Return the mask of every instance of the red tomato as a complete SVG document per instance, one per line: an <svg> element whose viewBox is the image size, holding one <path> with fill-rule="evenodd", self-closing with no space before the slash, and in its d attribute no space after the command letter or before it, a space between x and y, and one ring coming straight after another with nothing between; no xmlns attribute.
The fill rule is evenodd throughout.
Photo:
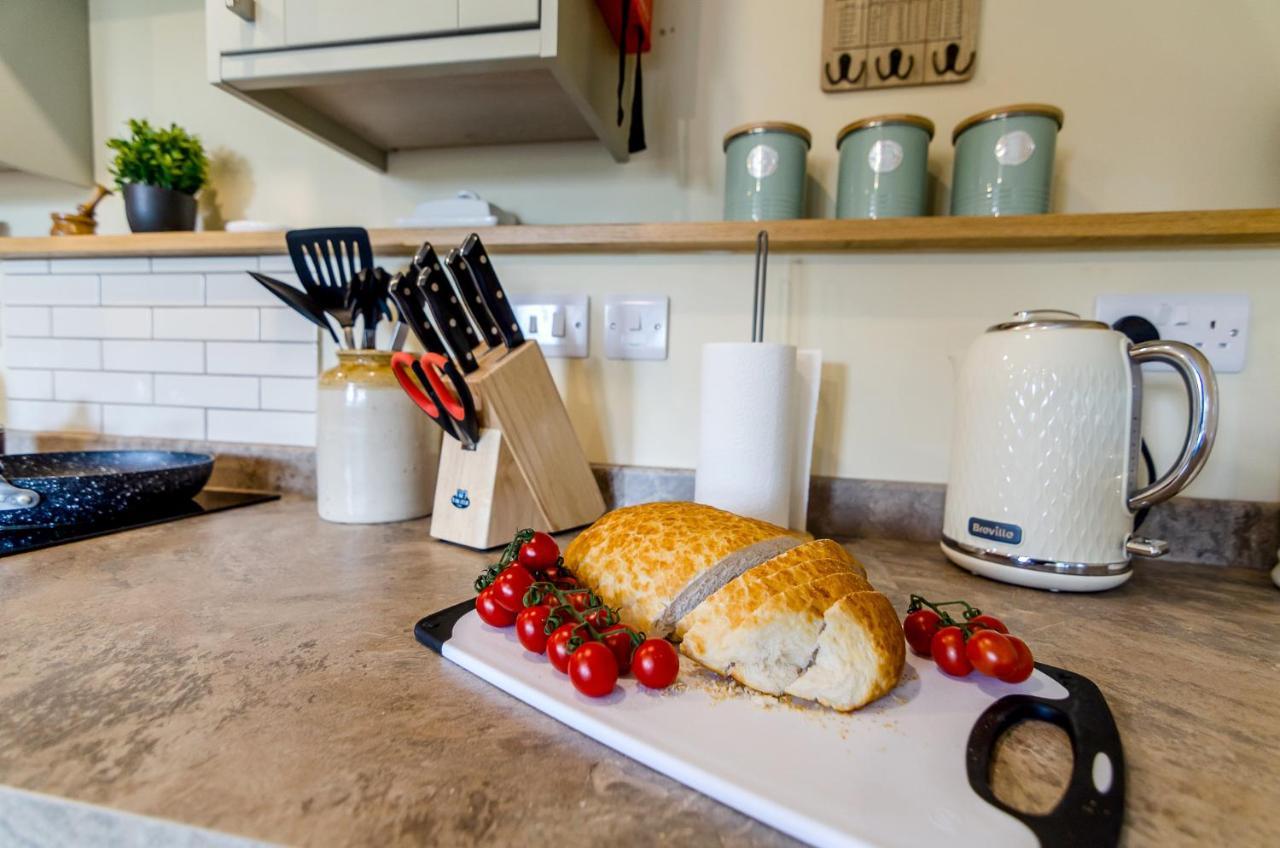
<svg viewBox="0 0 1280 848"><path fill-rule="evenodd" d="M600 635L601 642L609 648L614 655L620 675L625 674L630 670L632 663L633 644L630 631L624 626L618 624L603 630Z"/></svg>
<svg viewBox="0 0 1280 848"><path fill-rule="evenodd" d="M999 677L1002 681L1010 683L1020 683L1029 678L1034 669L1034 657L1025 642L1019 638L1011 635L1004 637L1012 644L1017 656L1012 667Z"/></svg>
<svg viewBox="0 0 1280 848"><path fill-rule="evenodd" d="M976 625L1005 634L1009 632L1007 627L1002 621L995 617L985 614L981 614L969 620L969 624Z"/></svg>
<svg viewBox="0 0 1280 848"><path fill-rule="evenodd" d="M524 608L523 598L525 593L535 580L527 569L519 565L511 565L502 571L495 579L492 585L498 603L514 614L518 612Z"/></svg>
<svg viewBox="0 0 1280 848"><path fill-rule="evenodd" d="M994 677L1000 677L1012 671L1017 661L1017 653L1007 636L993 630L982 629L977 631L971 635L965 647L966 656L973 667L983 674Z"/></svg>
<svg viewBox="0 0 1280 848"><path fill-rule="evenodd" d="M907 642L915 653L926 657L930 656L930 643L934 634L939 629L940 616L931 609L923 608L908 614L904 620L903 627Z"/></svg>
<svg viewBox="0 0 1280 848"><path fill-rule="evenodd" d="M584 613L584 618L594 627L598 630L602 630L617 624L617 619L612 610L605 606L601 606L589 612Z"/></svg>
<svg viewBox="0 0 1280 848"><path fill-rule="evenodd" d="M517 615L515 620L517 636L522 645L530 652L541 654L545 652L548 638L544 628L551 611L548 606L540 604L525 608Z"/></svg>
<svg viewBox="0 0 1280 848"><path fill-rule="evenodd" d="M492 585L481 591L476 599L476 610L482 621L494 627L507 627L514 623L516 615L499 604Z"/></svg>
<svg viewBox="0 0 1280 848"><path fill-rule="evenodd" d="M538 580L554 582L560 579L564 573L563 569L556 565L552 565L539 568L535 570L535 575Z"/></svg>
<svg viewBox="0 0 1280 848"><path fill-rule="evenodd" d="M930 645L931 654L940 669L950 675L960 677L968 675L972 670L972 665L966 654L966 646L962 630L956 626L948 626L940 629L933 635Z"/></svg>
<svg viewBox="0 0 1280 848"><path fill-rule="evenodd" d="M574 636L574 632L578 624L574 622L563 624L559 627L548 637L546 647L547 655L554 668L563 673L567 673L569 660L571 655L567 644L570 638Z"/></svg>
<svg viewBox="0 0 1280 848"><path fill-rule="evenodd" d="M674 647L664 639L649 638L636 648L632 656L632 670L638 682L650 688L661 689L668 687L674 682L679 672L679 659Z"/></svg>
<svg viewBox="0 0 1280 848"><path fill-rule="evenodd" d="M569 660L568 673L575 688L581 693L590 697L602 697L612 692L618 678L618 667L613 654L609 648L600 642L586 642L575 651Z"/></svg>
<svg viewBox="0 0 1280 848"><path fill-rule="evenodd" d="M536 531L530 541L526 542L520 547L517 557L517 561L528 569L534 570L556 565L560 555L559 549L554 539L546 533Z"/></svg>
<svg viewBox="0 0 1280 848"><path fill-rule="evenodd" d="M588 607L588 600L590 592L584 589L582 590L576 590L566 595L566 600L576 610L580 612L585 611Z"/></svg>

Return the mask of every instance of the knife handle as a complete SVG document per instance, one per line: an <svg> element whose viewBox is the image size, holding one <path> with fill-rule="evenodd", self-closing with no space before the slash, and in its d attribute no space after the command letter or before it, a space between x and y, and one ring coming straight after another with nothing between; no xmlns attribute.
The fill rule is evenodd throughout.
<svg viewBox="0 0 1280 848"><path fill-rule="evenodd" d="M479 367L473 351L476 345L475 335L450 285L436 265L434 272L431 267L425 268L419 278L418 287L423 297L432 325L449 350L451 359L463 373L472 373Z"/></svg>
<svg viewBox="0 0 1280 848"><path fill-rule="evenodd" d="M446 354L447 350L432 326L424 310L424 300L421 290L406 276L400 273L393 282L390 292L402 319L411 329L425 350L432 353Z"/></svg>
<svg viewBox="0 0 1280 848"><path fill-rule="evenodd" d="M470 268L457 249L453 249L447 254L445 262L455 281L460 299L476 325L480 327L486 342L491 348L504 345L505 341L481 294L478 283Z"/></svg>
<svg viewBox="0 0 1280 848"><path fill-rule="evenodd" d="M493 317L506 346L511 349L523 344L525 340L516 317L490 259L477 233L471 233L464 242L460 250L460 254L473 274L478 288L486 306Z"/></svg>

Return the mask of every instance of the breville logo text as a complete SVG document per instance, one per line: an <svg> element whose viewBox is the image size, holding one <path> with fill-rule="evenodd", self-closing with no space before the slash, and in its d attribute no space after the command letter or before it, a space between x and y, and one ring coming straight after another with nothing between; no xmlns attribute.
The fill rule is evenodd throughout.
<svg viewBox="0 0 1280 848"><path fill-rule="evenodd" d="M993 521L972 517L968 520L968 531L970 535L981 538L1012 545L1021 543L1022 529L1017 525Z"/></svg>

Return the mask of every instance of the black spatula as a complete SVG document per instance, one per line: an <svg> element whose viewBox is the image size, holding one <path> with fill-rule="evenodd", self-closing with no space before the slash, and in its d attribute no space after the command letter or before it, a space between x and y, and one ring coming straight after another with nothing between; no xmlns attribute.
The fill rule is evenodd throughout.
<svg viewBox="0 0 1280 848"><path fill-rule="evenodd" d="M355 311L352 307L349 290L350 282L359 270L373 268L372 250L367 231L359 227L340 227L293 230L286 233L286 241L294 267L309 297L322 309L334 317L343 329L349 347L354 347L352 332Z"/></svg>

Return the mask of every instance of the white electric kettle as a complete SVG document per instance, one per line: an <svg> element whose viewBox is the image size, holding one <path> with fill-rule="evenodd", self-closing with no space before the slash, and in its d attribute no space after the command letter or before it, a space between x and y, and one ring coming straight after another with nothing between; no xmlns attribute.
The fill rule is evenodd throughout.
<svg viewBox="0 0 1280 848"><path fill-rule="evenodd" d="M1167 543L1133 536L1134 511L1171 498L1195 478L1211 451L1217 424L1216 380L1208 360L1191 345L1161 340L1135 344L1105 324L1053 309L1017 313L1013 321L993 326L972 344L959 368L950 476L946 497L942 550L954 563L977 574L1010 583L1055 590L1096 591L1118 586L1131 576L1130 555L1163 556ZM1189 397L1190 425L1180 457L1165 475L1138 490L1137 465L1140 449L1141 363L1156 360L1170 364L1183 378Z"/></svg>

